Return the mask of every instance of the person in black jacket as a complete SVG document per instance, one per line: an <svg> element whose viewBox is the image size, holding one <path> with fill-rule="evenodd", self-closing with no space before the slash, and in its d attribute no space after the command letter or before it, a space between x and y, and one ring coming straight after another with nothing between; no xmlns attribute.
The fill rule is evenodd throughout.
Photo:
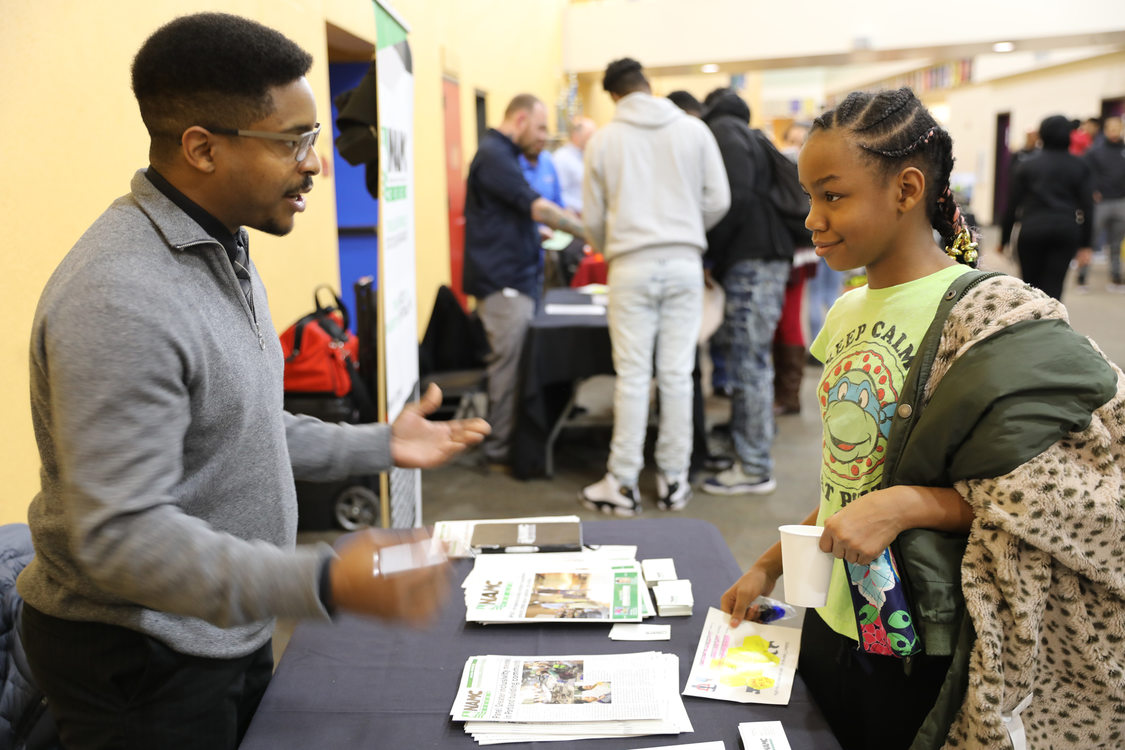
<svg viewBox="0 0 1125 750"><path fill-rule="evenodd" d="M1093 185L1091 169L1081 159L1068 153L1071 123L1065 116L1057 115L1044 119L1039 128L1042 150L1021 163L1013 176L1010 200L1002 225L1001 252L1010 240L1014 223L1018 220L1021 224L1017 253L1023 280L1060 300L1066 275L1071 261L1080 254L1080 261L1087 262L1090 255L1093 202Z"/></svg>
<svg viewBox="0 0 1125 750"><path fill-rule="evenodd" d="M780 316L795 247L770 201L771 170L762 142L764 136L749 129L750 110L746 102L730 89L719 89L709 94L704 103L704 118L719 145L731 189L731 211L707 234L708 250L705 257L716 280L722 283L726 297L724 324L729 336L729 369L732 380L731 435L738 462L729 469L707 480L702 489L713 494L761 494L773 491L771 447L774 436L772 339Z"/></svg>

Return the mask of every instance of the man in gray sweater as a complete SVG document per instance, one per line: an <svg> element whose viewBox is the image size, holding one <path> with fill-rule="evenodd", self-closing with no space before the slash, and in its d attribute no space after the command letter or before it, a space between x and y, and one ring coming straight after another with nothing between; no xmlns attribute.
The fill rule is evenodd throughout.
<svg viewBox="0 0 1125 750"><path fill-rule="evenodd" d="M336 609L420 622L437 610L446 589L444 565L421 565L394 575L379 572L379 551L403 538L390 532L361 532L332 548L295 548L297 510L293 478L327 480L383 471L392 465L429 468L483 437L489 428L480 420L437 424L424 418L441 400L436 388L389 425L331 425L282 411L283 360L260 277L249 258L246 225L278 236L289 232L321 165L313 147L320 127L307 73L312 58L279 32L225 13L178 18L151 35L133 61L133 86L150 139L150 167L133 175L130 193L116 200L86 232L49 279L34 317L30 354L32 418L42 461L41 487L28 512L37 556L17 581L25 604L21 629L30 664L68 748L235 748L273 671L270 636L276 616L326 618Z"/></svg>

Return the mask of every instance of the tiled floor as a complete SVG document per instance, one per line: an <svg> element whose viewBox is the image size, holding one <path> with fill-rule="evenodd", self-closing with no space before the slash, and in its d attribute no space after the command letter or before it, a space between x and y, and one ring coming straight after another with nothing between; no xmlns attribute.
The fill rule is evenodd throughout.
<svg viewBox="0 0 1125 750"><path fill-rule="evenodd" d="M585 519L608 518L582 508L575 502L579 489L604 475L609 439L609 428L565 429L557 443L554 479L522 481L480 467L474 455L462 456L446 467L423 474L423 521L428 524L441 520L531 515L576 514ZM780 417L774 451L778 489L771 495L759 497L717 497L700 492L679 515L708 520L719 528L740 565L746 568L765 547L777 540L777 525L800 520L816 505L820 431L813 393L817 370L809 366L803 385L805 409L800 415ZM1105 261L1093 267L1089 292L1081 295L1070 286L1064 295L1075 329L1093 338L1113 361L1125 364L1125 294L1107 291ZM609 408L612 379L590 385L585 403L593 410ZM640 488L645 498L645 514L660 516L653 503L653 480L650 468L641 476ZM711 424L726 421L729 405L723 398L711 397L707 404ZM1007 262L989 251L982 266L1013 271ZM280 624L274 650L280 654L291 630L291 623ZM335 537L331 532L323 534L302 533L301 541Z"/></svg>

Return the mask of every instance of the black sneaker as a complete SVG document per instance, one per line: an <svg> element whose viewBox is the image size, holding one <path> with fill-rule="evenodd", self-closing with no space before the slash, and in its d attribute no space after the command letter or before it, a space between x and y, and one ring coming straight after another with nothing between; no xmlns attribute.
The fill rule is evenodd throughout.
<svg viewBox="0 0 1125 750"><path fill-rule="evenodd" d="M706 471L718 473L727 470L733 466L733 459L729 456L721 454L709 454L704 458L703 467Z"/></svg>

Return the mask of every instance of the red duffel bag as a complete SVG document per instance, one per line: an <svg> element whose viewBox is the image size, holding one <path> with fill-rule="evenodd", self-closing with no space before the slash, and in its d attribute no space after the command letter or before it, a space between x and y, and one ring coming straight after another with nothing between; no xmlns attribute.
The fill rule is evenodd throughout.
<svg viewBox="0 0 1125 750"><path fill-rule="evenodd" d="M314 311L304 316L282 333L280 339L285 358L284 373L284 389L287 395L311 395L339 397L351 396L363 412L372 403L357 369L358 339L348 329L349 320L347 310L342 301L328 285L321 285L314 292ZM334 304L323 305L318 297L323 289L332 296Z"/></svg>

